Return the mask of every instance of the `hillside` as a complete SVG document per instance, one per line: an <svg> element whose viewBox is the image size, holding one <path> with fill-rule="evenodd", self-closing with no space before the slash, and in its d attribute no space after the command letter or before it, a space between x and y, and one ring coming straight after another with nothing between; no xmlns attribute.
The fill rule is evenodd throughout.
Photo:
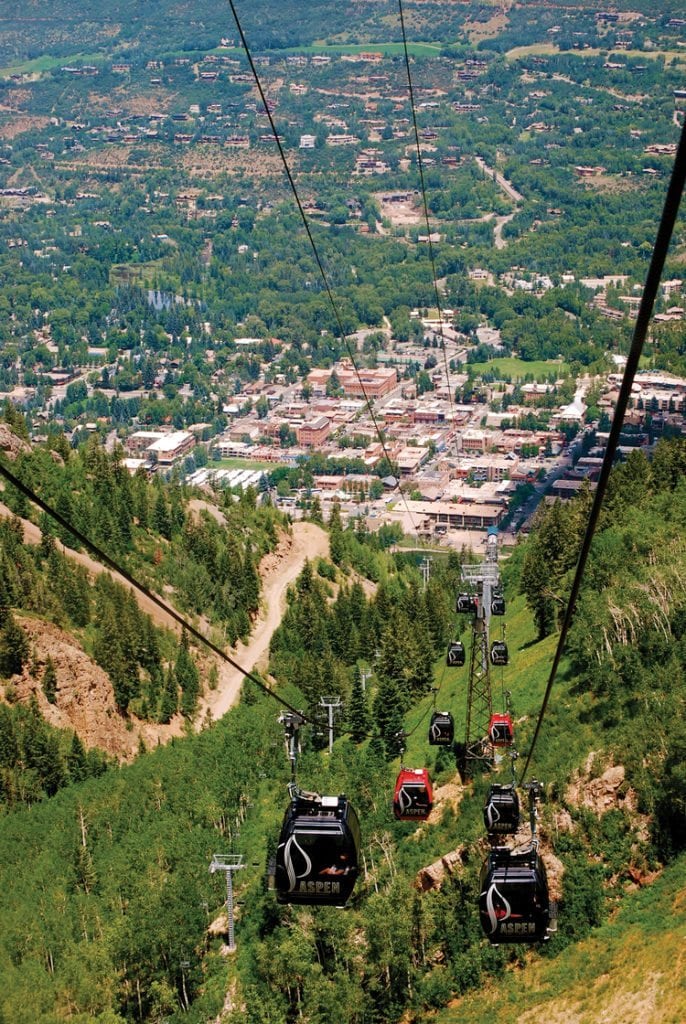
<svg viewBox="0 0 686 1024"><path fill-rule="evenodd" d="M322 693L339 693L346 709L332 757L319 751L321 739L306 736L298 767L300 785L349 794L362 818L365 869L349 909L282 907L265 887L265 873L286 799L287 766L275 701L250 691L223 721L97 779L72 784L26 811L19 809L0 819L0 875L16 880L3 909L2 1013L22 1024L29 978L45 1021L64 1020L64 1001L84 1020L214 1020L224 1005L224 1021L287 1021L299 1006L308 1021L388 1021L507 1019L572 1021L576 1024L677 1022L683 1009L681 964L684 810L681 780L682 716L655 717L654 708L683 706L682 590L674 589L656 621L649 601L640 612L632 603L645 586L681 576L683 556L678 545L683 503L683 441L659 444L651 464L639 453L616 471L565 662L536 752L534 771L546 784L540 838L559 905L559 928L546 948L490 947L483 938L476 913L477 874L485 849L481 810L489 777L461 783L450 751L429 747L425 730L435 684L441 705L454 709L458 737L464 728L465 669L446 669L444 658L460 561L451 556L436 568L424 592L414 566L380 553L373 539L331 523L333 564L308 565L289 592L288 609L272 641L270 669L283 695L313 715ZM537 613L532 569L541 556L550 559L543 596L563 593L574 551L574 533L584 522L582 498L540 514L537 532L505 562L507 639L512 655L501 684L511 690L519 751L529 744L556 636ZM437 785L437 808L425 825L395 821L389 811L399 722L408 733L404 764L428 764ZM227 960L222 952L221 889L206 871L216 850L241 852L247 868L238 879L237 955ZM585 645L592 613L596 633L633 606L635 634L630 646L620 630L601 656ZM375 571L377 588L368 598L350 570L364 558ZM366 693L359 688L359 667L373 645L379 650ZM47 896L27 930L25 899L38 890ZM38 859L23 855L37 829L44 851ZM561 542L553 561L549 544Z"/></svg>
<svg viewBox="0 0 686 1024"><path fill-rule="evenodd" d="M182 733L186 723L219 717L236 701L243 676L198 643L190 660L185 652L186 638L177 620L82 548L69 531L59 528L60 540L48 515L38 516L23 496L4 480L3 497L8 504L0 504L0 597L13 613L2 625L5 656L3 696L8 703L35 704L53 727L73 730L86 748L97 747L116 757L132 758L142 746L154 746ZM79 484L72 475L68 497L56 498L78 529L80 501L91 537L98 537L93 521L103 515L102 549L149 589L163 594L165 603L183 613L210 638L222 625L225 639L233 634L236 655L247 670L262 660L281 615L285 590L308 558L327 553L327 534L314 524L299 524L291 531L268 509L228 507L158 486L156 498L142 479L132 483L127 476L118 477L118 457L97 456L99 470L68 454L29 445L5 423L1 426L0 444L15 472L27 479L47 455L41 486L64 488L59 476L84 473ZM199 616L199 587L221 588L221 611L208 604ZM123 500L115 531L111 511L118 489ZM212 551L218 560L214 583L207 576ZM231 537L231 524L241 520L241 537ZM171 504L176 503L176 527L169 518ZM143 502L135 509L134 488ZM176 684L163 673L178 675ZM187 695L179 701L178 685Z"/></svg>
<svg viewBox="0 0 686 1024"><path fill-rule="evenodd" d="M141 742L148 747L153 747L183 733L183 717L177 716L168 726L135 719L126 720L118 714L110 679L85 651L74 636L45 621L19 618L27 634L33 654L31 672L27 667L21 676L10 676L9 685L15 687L18 701L25 702L34 694L46 720L57 728L74 730L87 748L97 747L118 758L131 759L139 750ZM272 555L265 555L258 569L262 586L261 610L255 620L249 640L238 643L230 655L247 671L263 662L272 635L281 617L286 589L300 572L306 559L325 555L328 548L326 534L314 524L295 523L291 535L283 538ZM196 719L199 727L208 714L216 721L237 701L245 676L225 662L205 653L203 660L206 672L211 664L216 664L218 675L215 689L206 688L199 700ZM139 608L160 627L180 632L178 623L140 592L134 591ZM46 700L37 677L49 657L56 673L57 697L55 705ZM107 570L84 552L69 552L69 558L87 569L91 576ZM40 532L34 524L24 520L24 537L31 544L40 543ZM10 514L0 503L0 516Z"/></svg>
<svg viewBox="0 0 686 1024"><path fill-rule="evenodd" d="M437 1024L478 1024L487 1018L496 1024L505 1024L515 1018L524 1024L535 1024L544 1020L550 1024L608 1024L613 1021L623 1024L679 1024L686 1018L686 1002L682 982L686 968L684 957L686 934L684 891L686 887L686 865L682 856L650 886L627 897L611 921L596 928L592 936L565 950L553 961L546 959L527 963L510 971L478 993L457 1000L435 1017Z"/></svg>

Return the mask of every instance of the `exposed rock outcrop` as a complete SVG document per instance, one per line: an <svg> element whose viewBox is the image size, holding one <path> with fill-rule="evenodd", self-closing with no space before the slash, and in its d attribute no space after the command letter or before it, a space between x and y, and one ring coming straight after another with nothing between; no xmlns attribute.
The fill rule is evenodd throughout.
<svg viewBox="0 0 686 1024"><path fill-rule="evenodd" d="M31 446L24 440L14 433L10 427L5 423L0 423L0 451L12 461L16 460L19 454L31 451Z"/></svg>
<svg viewBox="0 0 686 1024"><path fill-rule="evenodd" d="M146 723L124 717L117 711L110 679L101 667L94 662L73 637L52 623L37 619L16 616L28 638L31 657L21 676L15 674L10 681L20 702L28 702L34 694L43 717L54 727L74 730L87 748L96 747L119 759L128 760L137 755L141 738L148 745L154 745L182 732L179 722L165 726L153 725L149 731ZM42 681L48 657L53 661L57 683L55 704L50 703L43 692Z"/></svg>

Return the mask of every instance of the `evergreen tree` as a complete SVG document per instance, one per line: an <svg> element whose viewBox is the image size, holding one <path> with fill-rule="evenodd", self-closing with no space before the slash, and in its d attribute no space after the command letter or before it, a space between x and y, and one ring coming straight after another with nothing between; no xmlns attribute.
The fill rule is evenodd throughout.
<svg viewBox="0 0 686 1024"><path fill-rule="evenodd" d="M41 512L39 518L39 526L41 533L41 540L39 550L42 557L47 558L54 549L54 541L55 529L54 520L44 512Z"/></svg>
<svg viewBox="0 0 686 1024"><path fill-rule="evenodd" d="M323 526L324 523L321 503L318 495L315 495L311 502L309 513L309 518L315 523Z"/></svg>
<svg viewBox="0 0 686 1024"><path fill-rule="evenodd" d="M49 703L53 704L57 704L57 678L54 664L50 656L48 656L45 667L42 683L43 691Z"/></svg>
<svg viewBox="0 0 686 1024"><path fill-rule="evenodd" d="M57 734L49 728L42 718L34 697L29 706L29 713L26 720L23 744L26 767L35 771L41 787L49 797L53 795L65 784L65 770Z"/></svg>
<svg viewBox="0 0 686 1024"><path fill-rule="evenodd" d="M29 656L29 642L24 630L9 611L5 622L0 631L0 676L8 677L20 673Z"/></svg>
<svg viewBox="0 0 686 1024"><path fill-rule="evenodd" d="M166 672L165 683L160 708L160 721L163 725L169 723L178 710L178 688L175 675L171 665Z"/></svg>
<svg viewBox="0 0 686 1024"><path fill-rule="evenodd" d="M75 732L72 737L71 743L66 760L67 768L71 782L79 782L88 777L88 761L86 751L84 745Z"/></svg>
<svg viewBox="0 0 686 1024"><path fill-rule="evenodd" d="M374 720L389 758L396 757L404 745L403 732L403 707L397 684L393 679L382 679L379 684L374 704Z"/></svg>
<svg viewBox="0 0 686 1024"><path fill-rule="evenodd" d="M167 540L171 540L172 530L172 522L170 508L164 490L159 489L156 497L152 515L152 524L154 530Z"/></svg>
<svg viewBox="0 0 686 1024"><path fill-rule="evenodd" d="M345 557L345 546L339 502L335 501L332 505L329 521L330 543L330 558L335 565L340 565Z"/></svg>
<svg viewBox="0 0 686 1024"><path fill-rule="evenodd" d="M25 417L20 410L11 402L9 398L6 398L4 403L3 412L3 419L17 436L26 441L29 441L29 432Z"/></svg>
<svg viewBox="0 0 686 1024"><path fill-rule="evenodd" d="M199 691L199 674L196 666L190 654L188 636L185 630L182 634L174 670L175 679L182 692L181 709L184 716L191 717L196 708Z"/></svg>
<svg viewBox="0 0 686 1024"><path fill-rule="evenodd" d="M578 551L578 543L573 530L570 509L564 509L561 502L556 502L548 508L538 513L536 531L531 537L524 560L520 582L520 590L526 597L527 604L532 612L540 640L556 628L558 619L564 608L564 589L560 586L564 575L574 564Z"/></svg>
<svg viewBox="0 0 686 1024"><path fill-rule="evenodd" d="M245 554L243 566L242 596L245 609L250 613L256 613L259 607L260 579L253 560L252 552L249 548Z"/></svg>

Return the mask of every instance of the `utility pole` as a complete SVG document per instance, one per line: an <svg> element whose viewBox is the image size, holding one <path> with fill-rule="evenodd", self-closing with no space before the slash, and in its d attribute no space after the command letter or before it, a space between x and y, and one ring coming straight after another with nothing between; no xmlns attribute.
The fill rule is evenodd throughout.
<svg viewBox="0 0 686 1024"><path fill-rule="evenodd" d="M181 960L180 964L182 980L183 1006L184 1010L187 1012L189 1008L189 1004L185 981L185 973L190 967L190 961L186 960Z"/></svg>
<svg viewBox="0 0 686 1024"><path fill-rule="evenodd" d="M330 754L333 748L333 738L334 710L341 708L341 702L340 697L326 697L322 696L320 699L320 706L327 709L328 715L329 749Z"/></svg>
<svg viewBox="0 0 686 1024"><path fill-rule="evenodd" d="M297 755L299 751L298 738L298 731L303 724L305 720L303 715L297 712L285 713L280 716L278 720L280 724L284 727L287 751L291 767L291 781L295 785L296 777L296 767Z"/></svg>
<svg viewBox="0 0 686 1024"><path fill-rule="evenodd" d="M431 566L432 560L427 556L425 556L421 563L419 567L423 577L424 589L426 589L431 573Z"/></svg>
<svg viewBox="0 0 686 1024"><path fill-rule="evenodd" d="M233 872L244 867L242 855L226 854L214 854L209 869L211 875L218 871L223 871L226 875L227 896L226 900L228 923L228 948L232 953L235 949L234 923L233 876Z"/></svg>

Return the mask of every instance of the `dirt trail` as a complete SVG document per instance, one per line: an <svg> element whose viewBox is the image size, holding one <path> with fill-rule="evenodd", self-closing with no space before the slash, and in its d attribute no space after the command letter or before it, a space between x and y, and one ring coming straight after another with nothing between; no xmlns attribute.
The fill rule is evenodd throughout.
<svg viewBox="0 0 686 1024"><path fill-rule="evenodd" d="M283 536L275 551L265 556L260 563L259 572L262 584L261 609L247 644L240 643L230 652L233 659L246 670L264 667L271 638L282 618L287 588L295 581L307 559L327 556L329 552L329 538L325 530L312 523L297 522L292 525L292 533ZM217 689L207 693L200 703L197 721L199 725L206 721L208 713L214 721L221 718L238 699L244 675L229 664L221 662ZM156 625L180 633L180 627L174 618L139 591L134 591L139 607L150 616ZM127 581L85 553L66 548L57 540L57 547L93 574L108 572L124 586L131 589ZM40 544L41 534L39 528L29 521L22 519L25 543ZM12 516L11 511L0 502L0 516Z"/></svg>
<svg viewBox="0 0 686 1024"><path fill-rule="evenodd" d="M265 667L271 638L281 620L284 611L286 591L300 573L307 559L327 556L329 552L329 536L323 529L312 523L295 522L292 527L292 536L284 539L275 553L265 556L260 566L262 585L261 612L253 627L250 639L247 645L239 643L232 655L237 663L247 670ZM221 718L236 701L244 678L242 673L223 662L217 690L207 694L201 705L200 721L209 713L214 721Z"/></svg>

